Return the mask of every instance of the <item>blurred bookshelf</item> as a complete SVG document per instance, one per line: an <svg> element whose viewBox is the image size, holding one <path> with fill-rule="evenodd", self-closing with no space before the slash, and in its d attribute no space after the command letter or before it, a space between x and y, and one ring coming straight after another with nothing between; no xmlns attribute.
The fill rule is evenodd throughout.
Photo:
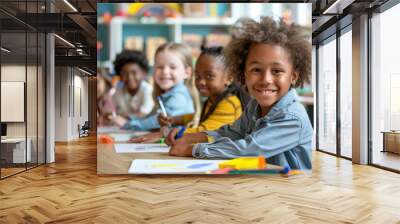
<svg viewBox="0 0 400 224"><path fill-rule="evenodd" d="M201 45L212 46L225 46L229 41L229 29L235 23L235 18L230 17L231 13L230 8L230 3L222 3L192 4L180 3L181 11L179 16L166 17L152 16L117 16L108 21L102 17L98 17L98 39L102 44L102 48L98 55L98 66L103 67L110 67L117 53L121 52L123 49L140 50L144 52L149 60L150 65L153 65L154 59L154 53L158 46L166 42L186 43L192 50L192 57L196 59L200 52ZM193 6L202 6L197 8Z"/></svg>
<svg viewBox="0 0 400 224"><path fill-rule="evenodd" d="M98 29L97 33L98 43L98 66L108 68L112 71L112 62L117 54L124 49L135 49L145 52L151 65L153 64L154 53L158 46L165 42L171 42L186 43L192 50L193 58L197 58L201 45L210 46L225 46L229 41L229 32L232 25L241 17L249 17L254 19L258 19L263 15L267 15L275 17L287 11L296 22L302 22L297 18L304 18L303 11L307 13L305 9L309 11L311 16L311 8L304 4L269 4L255 3L251 4L241 3L117 3L100 3L97 10L98 18ZM302 21L311 27L311 17Z"/></svg>
<svg viewBox="0 0 400 224"><path fill-rule="evenodd" d="M97 34L99 50L98 48L98 67L104 67L113 74L113 68L112 63L118 53L125 49L139 50L145 53L151 65L153 65L155 51L159 45L168 42L186 43L191 49L194 62L200 53L200 46L226 46L230 39L229 33L232 26L239 18L248 17L257 20L266 15L278 20L281 18L288 21L298 23L309 28L311 33L311 3L298 3L294 4L286 3L275 3L271 4L259 3L138 3L97 3L98 25ZM297 88L300 102L304 104L312 122L313 122L313 110L314 98L310 83L302 88Z"/></svg>

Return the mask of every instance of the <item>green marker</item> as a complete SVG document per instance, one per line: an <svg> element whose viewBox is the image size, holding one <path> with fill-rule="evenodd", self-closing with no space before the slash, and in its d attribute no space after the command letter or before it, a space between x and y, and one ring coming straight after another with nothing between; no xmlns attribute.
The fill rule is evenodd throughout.
<svg viewBox="0 0 400 224"><path fill-rule="evenodd" d="M165 143L165 138L160 138L158 142L158 143L163 144Z"/></svg>

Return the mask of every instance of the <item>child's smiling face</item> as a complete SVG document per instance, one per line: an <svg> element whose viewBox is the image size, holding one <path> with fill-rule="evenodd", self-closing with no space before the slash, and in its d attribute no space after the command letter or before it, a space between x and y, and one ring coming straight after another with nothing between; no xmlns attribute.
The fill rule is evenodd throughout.
<svg viewBox="0 0 400 224"><path fill-rule="evenodd" d="M278 45L265 44L261 43L253 43L250 47L245 66L245 81L249 92L257 101L261 108L261 116L265 116L276 102L280 100L280 98L286 94L290 88L291 84L295 84L299 74L294 70L292 62L288 53L285 49Z"/></svg>
<svg viewBox="0 0 400 224"><path fill-rule="evenodd" d="M181 81L190 77L191 73L191 67L186 68L179 54L175 52L169 50L165 50L158 53L155 58L154 77L155 81L162 91L166 91L170 90L170 89Z"/></svg>
<svg viewBox="0 0 400 224"><path fill-rule="evenodd" d="M128 63L124 65L123 65L120 72L121 78L122 80L125 84L128 89L128 90L135 91L139 88L140 84L144 77L145 77L146 73L138 64L134 63Z"/></svg>
<svg viewBox="0 0 400 224"><path fill-rule="evenodd" d="M195 81L196 87L199 91L202 96L209 97L213 100L224 91L231 81L229 77L225 72L223 62L213 56L209 55L203 55L199 57L199 58L196 64L195 71Z"/></svg>

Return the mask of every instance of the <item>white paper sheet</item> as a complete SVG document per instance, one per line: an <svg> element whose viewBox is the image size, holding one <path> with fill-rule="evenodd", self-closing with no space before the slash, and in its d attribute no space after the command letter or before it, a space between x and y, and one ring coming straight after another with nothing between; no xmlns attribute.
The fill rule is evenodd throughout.
<svg viewBox="0 0 400 224"><path fill-rule="evenodd" d="M120 142L127 141L134 137L136 137L149 133L149 132L140 131L136 131L133 133L114 133L108 134L115 140L113 141Z"/></svg>
<svg viewBox="0 0 400 224"><path fill-rule="evenodd" d="M128 131L120 128L121 127L115 126L99 126L101 127L97 127L97 133L123 133Z"/></svg>
<svg viewBox="0 0 400 224"><path fill-rule="evenodd" d="M129 169L127 173L136 174L200 174L205 173L209 171L218 169L218 164L228 160L172 160L166 159L162 160L148 159L137 159L133 160Z"/></svg>
<svg viewBox="0 0 400 224"><path fill-rule="evenodd" d="M117 153L142 153L155 152L168 153L170 148L170 147L165 144L142 144L134 143L131 143L127 144L115 144L115 149Z"/></svg>
<svg viewBox="0 0 400 224"><path fill-rule="evenodd" d="M114 140L115 141L117 142L126 141L130 140L133 136L134 137L136 136L132 133L111 133L113 134L109 134Z"/></svg>

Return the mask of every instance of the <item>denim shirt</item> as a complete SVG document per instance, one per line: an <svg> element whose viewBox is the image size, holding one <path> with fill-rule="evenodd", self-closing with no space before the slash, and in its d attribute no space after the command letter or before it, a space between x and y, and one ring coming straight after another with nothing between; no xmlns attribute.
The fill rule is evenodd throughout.
<svg viewBox="0 0 400 224"><path fill-rule="evenodd" d="M200 158L233 158L245 156L257 156L262 155L267 158L267 163L283 166L288 166L292 169L312 169L311 159L313 130L304 107L298 100L295 90L291 89L273 106L266 116L258 118L261 110L258 104L254 99L250 101L243 114L236 122L231 125L226 125L215 131L210 131L204 132L209 136L213 137L215 141L211 143L201 143L194 146L192 152L193 157Z"/></svg>
<svg viewBox="0 0 400 224"><path fill-rule="evenodd" d="M167 92L161 95L160 96L162 100L168 116L177 116L186 114L190 114L194 113L194 105L193 100L190 94L188 89L182 80ZM160 128L157 118L160 112L153 110L154 112L144 118L139 118L134 116L130 117L129 121L123 126L124 129L128 129L140 131L149 130Z"/></svg>

